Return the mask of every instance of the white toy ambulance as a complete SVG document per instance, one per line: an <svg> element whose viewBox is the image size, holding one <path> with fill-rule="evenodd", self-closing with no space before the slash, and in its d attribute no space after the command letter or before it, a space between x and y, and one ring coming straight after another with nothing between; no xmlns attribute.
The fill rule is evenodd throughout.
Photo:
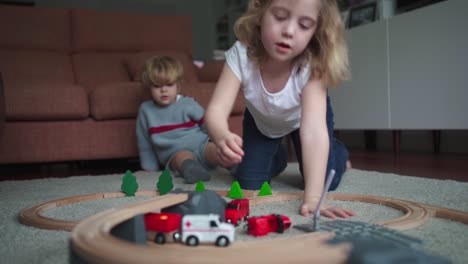
<svg viewBox="0 0 468 264"><path fill-rule="evenodd" d="M191 246L196 246L200 243L214 243L218 246L224 247L227 246L234 241L235 228L232 224L221 222L219 216L215 214L203 215L197 215L189 214L182 217L181 234L181 242Z"/></svg>

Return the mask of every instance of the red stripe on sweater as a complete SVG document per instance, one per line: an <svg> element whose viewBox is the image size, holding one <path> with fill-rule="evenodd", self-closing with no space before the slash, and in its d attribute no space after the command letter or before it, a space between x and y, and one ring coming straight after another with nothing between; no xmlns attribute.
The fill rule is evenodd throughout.
<svg viewBox="0 0 468 264"><path fill-rule="evenodd" d="M183 128L188 128L196 126L198 123L198 125L202 125L203 123L203 118L197 122L193 121L190 121L185 123L170 125L166 125L157 127L153 127L149 128L149 131L150 135L155 134L162 133L178 129Z"/></svg>

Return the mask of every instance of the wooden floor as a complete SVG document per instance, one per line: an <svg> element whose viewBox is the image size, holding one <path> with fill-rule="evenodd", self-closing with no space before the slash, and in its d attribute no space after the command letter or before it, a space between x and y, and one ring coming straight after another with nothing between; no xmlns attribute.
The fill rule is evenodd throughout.
<svg viewBox="0 0 468 264"><path fill-rule="evenodd" d="M382 172L393 173L403 175L439 179L447 179L466 182L468 181L468 154L444 154L422 153L401 153L396 155L392 152L386 152L370 151L356 150L350 152L350 159L354 168L358 169Z"/></svg>
<svg viewBox="0 0 468 264"><path fill-rule="evenodd" d="M468 182L468 155L441 154L423 153L402 153L396 155L392 152L357 150L350 150L350 158L354 168L358 169L392 173L403 175L440 179L447 179ZM0 165L0 181L7 180L19 180L34 179L52 177L65 177L83 175L97 175L115 173L123 173L127 170L135 171L139 169L139 165L137 160L103 160L99 161L88 161L57 163L35 164Z"/></svg>

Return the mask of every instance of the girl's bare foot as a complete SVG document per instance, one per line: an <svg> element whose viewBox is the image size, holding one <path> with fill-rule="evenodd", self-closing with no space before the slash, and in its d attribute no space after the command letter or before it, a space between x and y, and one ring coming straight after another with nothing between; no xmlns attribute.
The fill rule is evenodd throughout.
<svg viewBox="0 0 468 264"><path fill-rule="evenodd" d="M347 160L346 163L346 170L353 168L352 167L351 161L349 160Z"/></svg>

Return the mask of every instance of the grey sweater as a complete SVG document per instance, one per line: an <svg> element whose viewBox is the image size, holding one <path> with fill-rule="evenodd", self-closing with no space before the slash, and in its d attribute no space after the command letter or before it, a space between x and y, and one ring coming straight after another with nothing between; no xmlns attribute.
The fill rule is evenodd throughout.
<svg viewBox="0 0 468 264"><path fill-rule="evenodd" d="M186 150L197 153L202 146L204 147L208 141L208 135L206 131L202 126L204 113L204 109L192 98L179 95L175 103L163 107L156 104L151 100L143 102L140 107L137 119L136 131L140 162L142 169L147 170L155 171L167 166L170 159L173 155L182 150Z"/></svg>

